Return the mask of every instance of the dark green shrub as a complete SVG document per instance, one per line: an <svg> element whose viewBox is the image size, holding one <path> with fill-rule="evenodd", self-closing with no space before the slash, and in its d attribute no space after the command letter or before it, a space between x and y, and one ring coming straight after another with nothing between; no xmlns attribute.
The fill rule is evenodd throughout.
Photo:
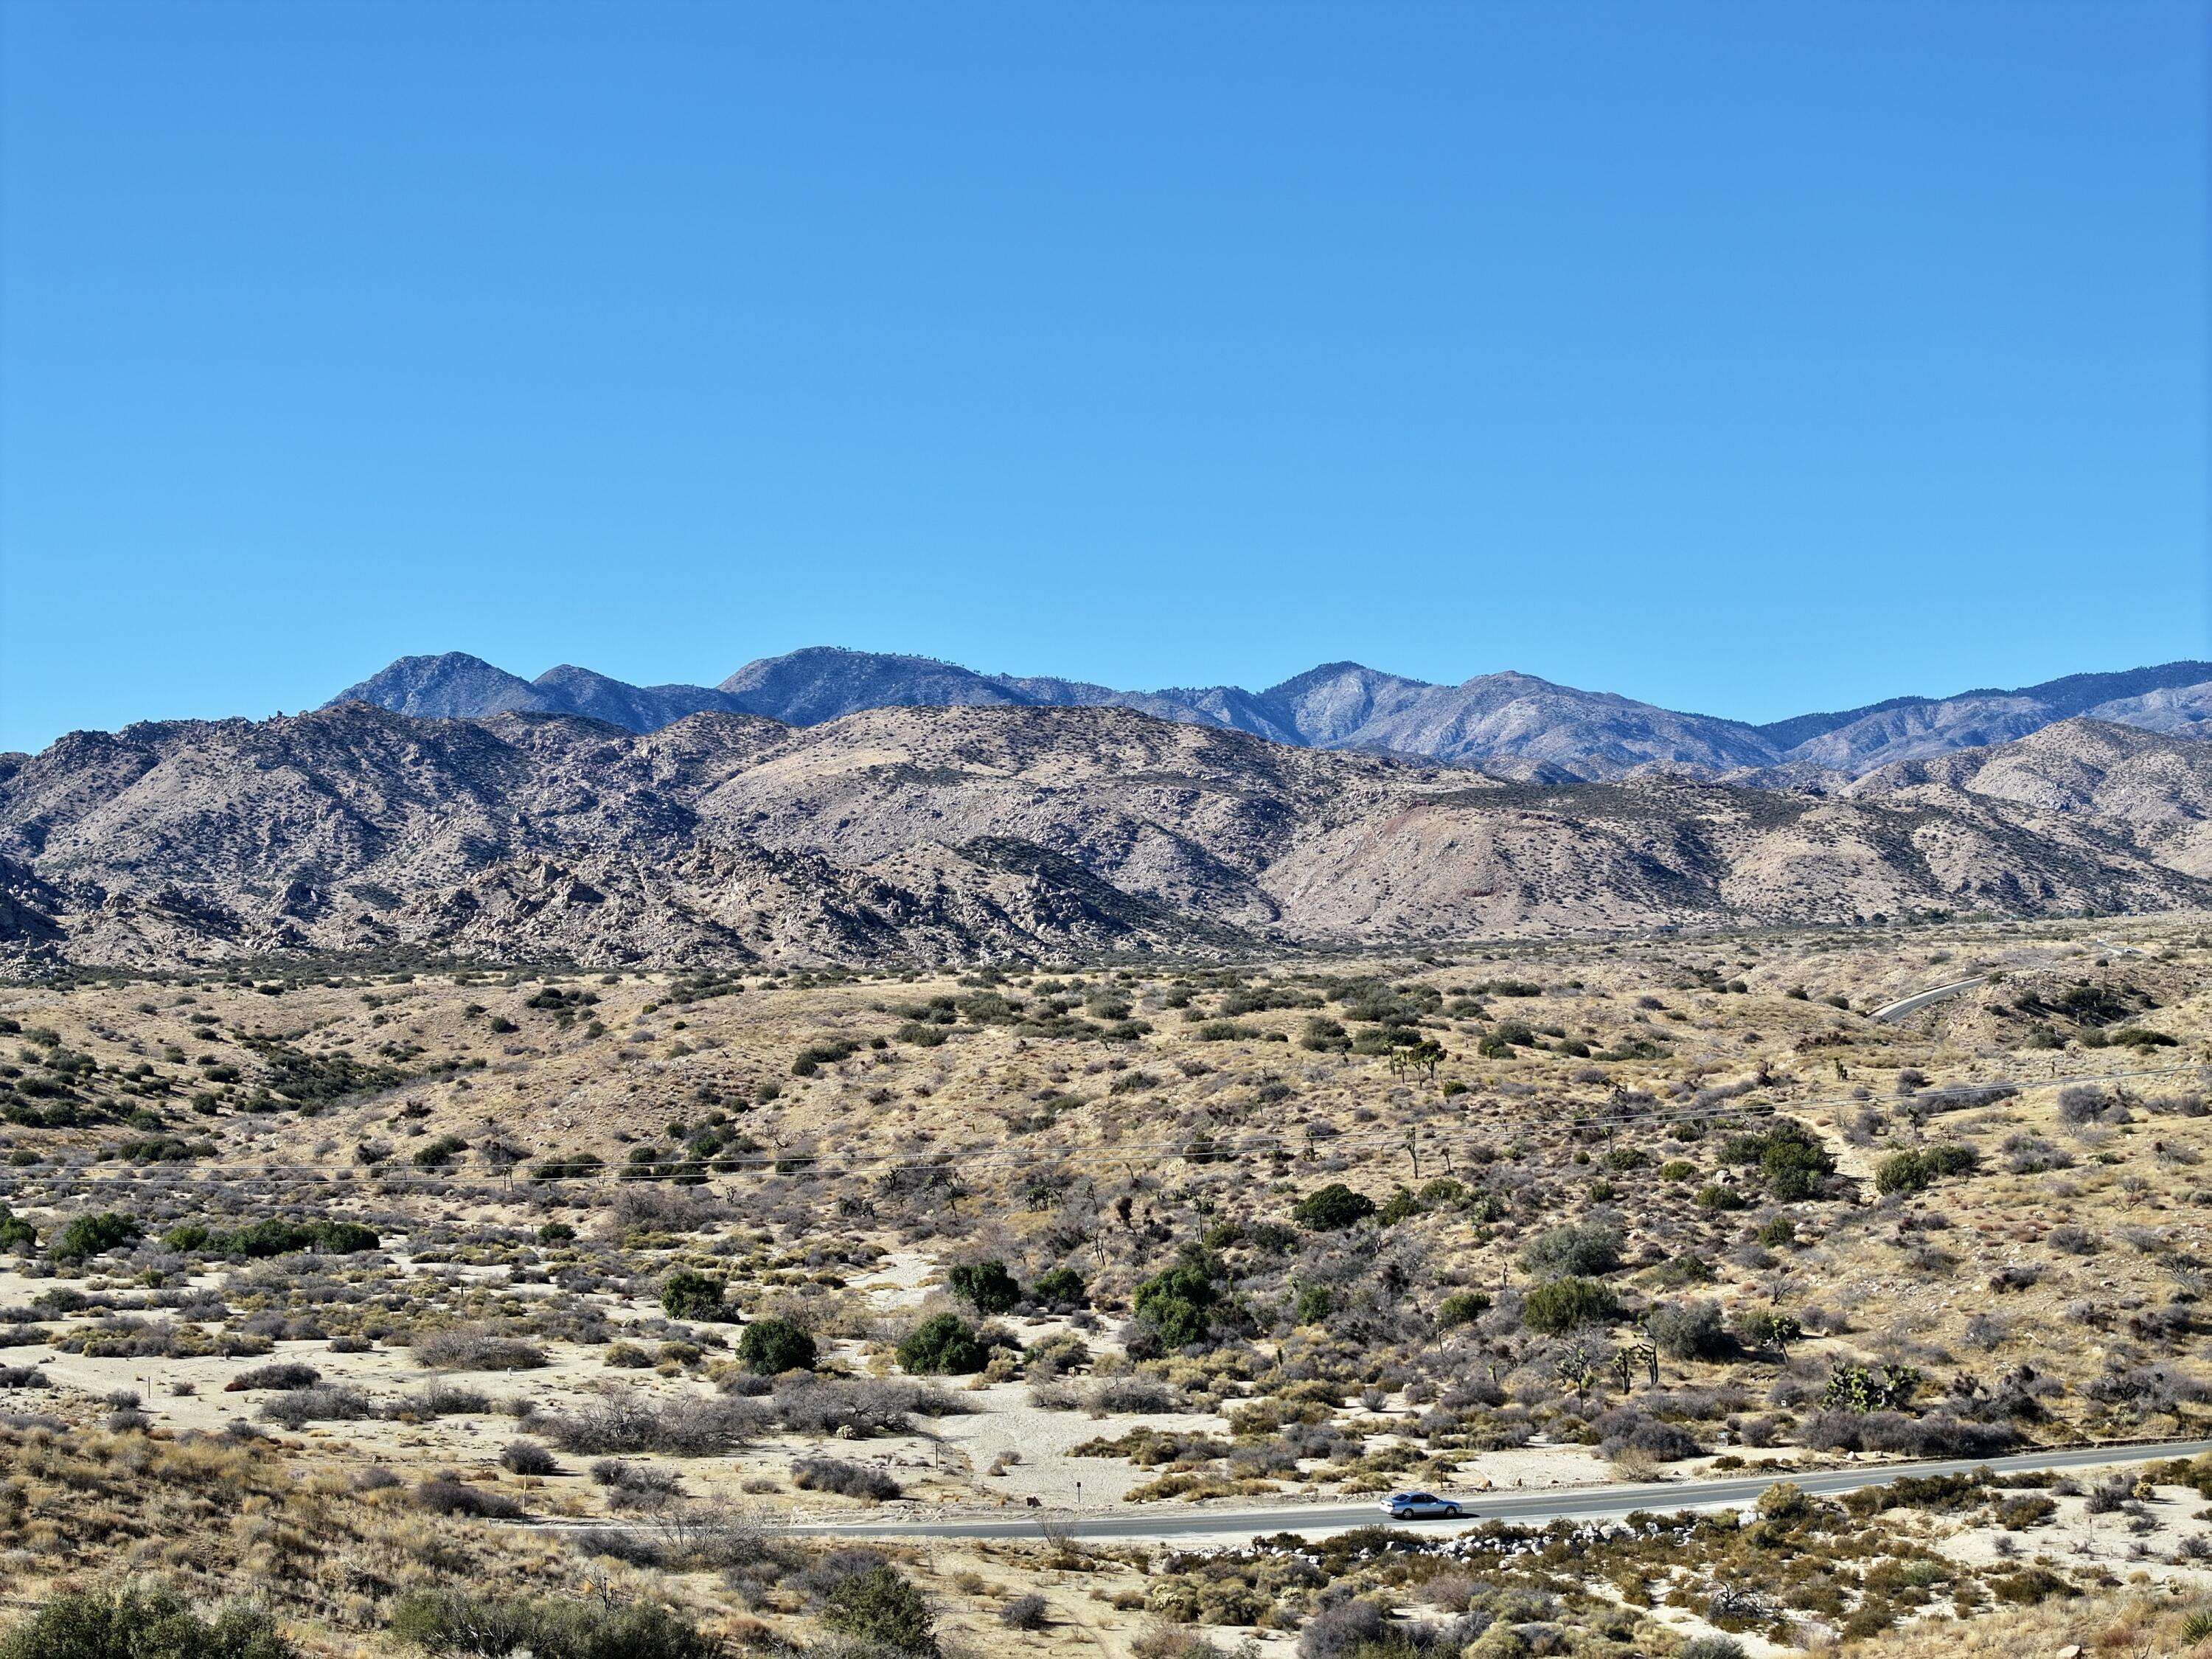
<svg viewBox="0 0 2212 1659"><path fill-rule="evenodd" d="M1302 1224L1316 1231L1341 1231L1377 1212L1373 1200L1338 1182L1316 1189L1298 1202L1292 1211L1293 1218Z"/></svg>
<svg viewBox="0 0 2212 1659"><path fill-rule="evenodd" d="M1486 1293L1478 1291L1462 1291L1446 1297L1438 1306L1437 1316L1439 1323L1449 1327L1470 1324L1491 1309L1492 1300Z"/></svg>
<svg viewBox="0 0 2212 1659"><path fill-rule="evenodd" d="M993 1260L980 1262L955 1264L947 1277L952 1292L986 1316L1009 1312L1021 1299L1020 1286L1001 1261Z"/></svg>
<svg viewBox="0 0 2212 1659"><path fill-rule="evenodd" d="M989 1349L974 1329L957 1316L949 1313L934 1316L922 1322L900 1343L896 1351L900 1365L910 1373L920 1375L969 1375L981 1371L989 1362Z"/></svg>
<svg viewBox="0 0 2212 1659"><path fill-rule="evenodd" d="M882 1644L902 1655L936 1656L940 1651L933 1632L933 1618L921 1591L888 1564L842 1580L828 1594L820 1614L823 1624L833 1632Z"/></svg>
<svg viewBox="0 0 2212 1659"><path fill-rule="evenodd" d="M714 1322L727 1320L731 1316L724 1300L724 1285L722 1280L696 1270L681 1269L671 1274L662 1288L661 1304L666 1315L672 1319Z"/></svg>
<svg viewBox="0 0 2212 1659"><path fill-rule="evenodd" d="M210 1621L199 1617L173 1590L131 1587L112 1592L66 1593L50 1599L28 1620L15 1626L0 1644L0 1659L291 1659L295 1651L267 1613L243 1607L226 1607Z"/></svg>
<svg viewBox="0 0 2212 1659"><path fill-rule="evenodd" d="M1031 1287L1031 1293L1037 1302L1059 1310L1078 1309L1088 1305L1087 1286L1082 1274L1073 1267L1061 1267L1040 1274Z"/></svg>
<svg viewBox="0 0 2212 1659"><path fill-rule="evenodd" d="M57 1260L80 1260L115 1249L140 1237L142 1226L135 1218L119 1212L107 1212L75 1217L64 1226L52 1245L52 1253Z"/></svg>
<svg viewBox="0 0 2212 1659"><path fill-rule="evenodd" d="M1971 1147L1959 1143L1946 1143L1923 1148L1897 1152L1884 1159L1875 1169L1875 1186L1882 1194L1908 1194L1923 1190L1942 1177L1972 1172L1978 1165L1978 1154Z"/></svg>
<svg viewBox="0 0 2212 1659"><path fill-rule="evenodd" d="M1570 1277L1551 1280L1531 1290L1525 1299L1522 1316L1527 1328L1545 1334L1560 1334L1582 1324L1610 1321L1618 1316L1619 1308L1614 1296L1606 1286L1592 1279Z"/></svg>
<svg viewBox="0 0 2212 1659"><path fill-rule="evenodd" d="M787 1320L772 1317L757 1321L745 1328L738 1345L738 1358L757 1375L772 1376L792 1370L811 1370L817 1360L817 1346L811 1336Z"/></svg>
<svg viewBox="0 0 2212 1659"><path fill-rule="evenodd" d="M1205 1340L1211 1330L1211 1310L1217 1297L1212 1275L1203 1264L1186 1261L1155 1275L1139 1285L1133 1300L1137 1317L1153 1327L1168 1347L1182 1347Z"/></svg>

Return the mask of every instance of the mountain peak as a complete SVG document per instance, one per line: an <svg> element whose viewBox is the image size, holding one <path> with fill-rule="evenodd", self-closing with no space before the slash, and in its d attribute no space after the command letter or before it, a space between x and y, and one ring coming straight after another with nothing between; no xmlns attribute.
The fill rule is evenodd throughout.
<svg viewBox="0 0 2212 1659"><path fill-rule="evenodd" d="M550 706L532 684L473 655L458 651L437 654L401 657L375 674L338 694L326 707L364 702L398 713L425 718L467 718L520 709L541 709Z"/></svg>
<svg viewBox="0 0 2212 1659"><path fill-rule="evenodd" d="M677 684L641 687L568 663L526 682L465 652L403 658L339 696L406 714L452 718L523 713L573 714L646 733L702 711L744 713L806 727L871 708L921 707L1121 707L1186 724L1239 731L1281 744L1315 748L1378 750L1556 778L1611 779L1656 767L1714 775L1802 766L1856 778L1898 760L2003 742L2085 713L2133 726L2197 735L2212 729L2212 665L2183 662L2120 672L2074 675L2027 688L1893 699L1845 714L1804 716L1762 726L1656 706L1617 693L1589 691L1508 667L1445 686L1394 674L1349 659L1325 662L1258 693L1227 684L1132 691L1054 677L987 673L927 656L816 645L750 662L715 688Z"/></svg>

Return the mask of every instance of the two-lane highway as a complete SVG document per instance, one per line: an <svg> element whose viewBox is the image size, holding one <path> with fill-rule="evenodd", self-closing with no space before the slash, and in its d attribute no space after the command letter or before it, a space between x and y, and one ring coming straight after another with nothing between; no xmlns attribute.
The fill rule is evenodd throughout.
<svg viewBox="0 0 2212 1659"><path fill-rule="evenodd" d="M1837 1496L1906 1478L1966 1474L1982 1468L1996 1474L2116 1468L2212 1453L2212 1439L2157 1443L2112 1444L2030 1452L1994 1458L1871 1464L1817 1471L1780 1469L1711 1480L1496 1492L1442 1493L1461 1503L1466 1513L1460 1520L1389 1521L1376 1500L1284 1504L1255 1509L1213 1510L1161 1504L1114 1512L1016 1510L933 1515L920 1505L897 1505L849 1520L797 1522L778 1528L790 1535L855 1539L1036 1539L1048 1530L1055 1537L1112 1541L1213 1544L1285 1532L1320 1536L1379 1523L1446 1534L1488 1520L1535 1527L1559 1520L1616 1519L1632 1513L1740 1508L1753 1504L1771 1486L1787 1481L1815 1496ZM521 1524L550 1530L648 1530L651 1523L538 1521Z"/></svg>
<svg viewBox="0 0 2212 1659"><path fill-rule="evenodd" d="M1464 1519L1392 1522L1375 1500L1226 1510L1179 1509L1158 1504L1137 1511L1079 1515L1021 1510L999 1516L900 1519L888 1510L880 1519L796 1523L787 1529L793 1534L829 1537L1036 1538L1045 1526L1058 1536L1103 1540L1217 1542L1287 1531L1317 1535L1378 1524L1449 1533L1488 1520L1535 1526L1558 1520L1616 1518L1635 1512L1739 1508L1753 1503L1771 1486L1788 1480L1813 1496L1835 1496L1905 1478L1962 1474L1985 1468L1995 1474L2068 1471L2163 1461L2212 1452L2212 1440L2151 1445L2111 1445L2034 1452L1995 1458L1869 1465L1805 1473L1786 1470L1697 1481L1604 1486L1503 1493L1440 1493L1462 1504Z"/></svg>

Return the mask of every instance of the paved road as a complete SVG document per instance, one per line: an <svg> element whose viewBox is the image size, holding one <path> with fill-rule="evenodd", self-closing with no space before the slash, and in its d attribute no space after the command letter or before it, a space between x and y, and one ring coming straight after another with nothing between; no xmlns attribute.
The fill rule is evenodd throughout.
<svg viewBox="0 0 2212 1659"><path fill-rule="evenodd" d="M2212 1452L2212 1441L2197 1441L2041 1451L1990 1459L1870 1465L1829 1471L1741 1476L1701 1481L1457 1495L1467 1511L1466 1519L1389 1523L1417 1529L1450 1532L1487 1519L1534 1525L1555 1520L1619 1517L1639 1510L1738 1508L1755 1501L1769 1486L1788 1480L1812 1495L1832 1496L1910 1476L1952 1475L1985 1468L1995 1473L2063 1471L2160 1461ZM1167 1504L1150 1504L1139 1510L1069 1516L1051 1511L1012 1510L1002 1516L900 1520L893 1510L878 1519L795 1524L785 1530L805 1536L869 1538L1037 1538L1043 1524L1062 1536L1095 1540L1219 1541L1287 1531L1318 1535L1384 1522L1376 1500L1351 1504L1301 1504L1233 1511L1177 1509Z"/></svg>
<svg viewBox="0 0 2212 1659"><path fill-rule="evenodd" d="M1887 1023L1901 1019L1925 1006L1972 988L1985 982L1988 976L1981 975L1917 993L1875 1010L1869 1017L1871 1020Z"/></svg>

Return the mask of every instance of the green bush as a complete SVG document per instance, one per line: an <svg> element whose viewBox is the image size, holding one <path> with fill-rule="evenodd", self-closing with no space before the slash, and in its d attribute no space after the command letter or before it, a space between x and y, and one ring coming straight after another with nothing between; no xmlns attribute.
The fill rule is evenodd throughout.
<svg viewBox="0 0 2212 1659"><path fill-rule="evenodd" d="M1032 1294L1038 1302L1057 1309L1074 1309L1089 1305L1087 1286L1082 1273L1072 1267L1063 1267L1041 1273L1032 1285Z"/></svg>
<svg viewBox="0 0 2212 1659"><path fill-rule="evenodd" d="M1179 1348L1205 1340L1211 1330L1211 1313L1217 1294L1211 1273L1202 1263L1185 1261L1152 1277L1139 1285L1133 1299L1137 1317L1153 1327L1167 1346Z"/></svg>
<svg viewBox="0 0 2212 1659"><path fill-rule="evenodd" d="M1377 1212L1373 1200L1340 1182L1333 1182L1314 1191L1298 1202L1292 1210L1293 1218L1315 1231L1341 1231Z"/></svg>
<svg viewBox="0 0 2212 1659"><path fill-rule="evenodd" d="M969 1375L981 1371L989 1361L989 1349L975 1331L955 1314L939 1314L923 1322L899 1344L896 1352L901 1366L911 1374Z"/></svg>
<svg viewBox="0 0 2212 1659"><path fill-rule="evenodd" d="M310 1250L332 1254L349 1254L377 1249L382 1241L375 1230L356 1223L325 1220L302 1222L270 1218L225 1232L199 1222L185 1223L162 1235L162 1244L172 1250L255 1259Z"/></svg>
<svg viewBox="0 0 2212 1659"><path fill-rule="evenodd" d="M947 1277L952 1292L986 1316L1005 1313L1015 1307L1021 1298L1020 1286L1002 1261L994 1260L954 1265Z"/></svg>
<svg viewBox="0 0 2212 1659"><path fill-rule="evenodd" d="M1469 1325L1490 1310L1492 1299L1486 1293L1479 1291L1462 1291L1446 1297L1439 1304L1437 1316L1439 1323L1449 1327Z"/></svg>
<svg viewBox="0 0 2212 1659"><path fill-rule="evenodd" d="M738 1346L738 1358L757 1375L774 1376L786 1371L812 1370L817 1359L817 1346L811 1335L786 1319L772 1317L757 1321L744 1330Z"/></svg>
<svg viewBox="0 0 2212 1659"><path fill-rule="evenodd" d="M724 1300L724 1285L722 1280L696 1270L681 1269L671 1274L662 1287L661 1306L671 1319L713 1322L728 1320L730 1314Z"/></svg>
<svg viewBox="0 0 2212 1659"><path fill-rule="evenodd" d="M680 1613L665 1607L639 1604L611 1607L584 1601L555 1602L483 1597L456 1590L433 1590L409 1596L395 1609L390 1632L398 1640L435 1655L481 1656L487 1659L526 1651L538 1659L714 1659L720 1647Z"/></svg>
<svg viewBox="0 0 2212 1659"><path fill-rule="evenodd" d="M295 1651L265 1613L237 1605L221 1610L211 1621L199 1617L173 1590L127 1587L118 1591L72 1593L56 1595L0 1641L0 1659L293 1659Z"/></svg>
<svg viewBox="0 0 2212 1659"><path fill-rule="evenodd" d="M1602 1284L1583 1278L1566 1277L1548 1281L1532 1289L1523 1302L1522 1319L1528 1328L1546 1334L1559 1334L1582 1324L1609 1321L1618 1316L1620 1308L1612 1292Z"/></svg>
<svg viewBox="0 0 2212 1659"><path fill-rule="evenodd" d="M1972 1172L1978 1165L1978 1154L1971 1147L1959 1143L1948 1143L1893 1154L1878 1165L1875 1175L1877 1190L1885 1195L1908 1194L1923 1191L1943 1176Z"/></svg>
<svg viewBox="0 0 2212 1659"><path fill-rule="evenodd" d="M140 1237L142 1226L135 1218L118 1212L108 1212L79 1216L70 1220L56 1238L51 1253L58 1260L79 1260L115 1249Z"/></svg>
<svg viewBox="0 0 2212 1659"><path fill-rule="evenodd" d="M822 1623L833 1632L882 1645L903 1655L935 1656L940 1652L934 1633L933 1614L919 1589L887 1564L841 1580L827 1595L821 1613Z"/></svg>

